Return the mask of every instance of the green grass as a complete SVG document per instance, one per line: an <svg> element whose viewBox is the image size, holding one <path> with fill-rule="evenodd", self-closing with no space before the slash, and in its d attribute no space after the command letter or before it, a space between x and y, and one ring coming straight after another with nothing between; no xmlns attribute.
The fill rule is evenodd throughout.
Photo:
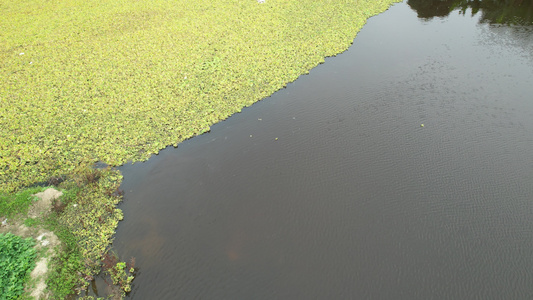
<svg viewBox="0 0 533 300"><path fill-rule="evenodd" d="M0 195L0 217L6 217L9 219L19 214L25 215L27 213L29 206L37 199L32 195L43 191L47 188L39 187L25 189L14 194L2 193Z"/></svg>
<svg viewBox="0 0 533 300"><path fill-rule="evenodd" d="M28 281L30 272L35 266L35 259L36 255L35 250L33 247L35 243L33 239L29 238L25 239L10 233L5 234L0 234L0 299L18 299L24 291L24 284Z"/></svg>
<svg viewBox="0 0 533 300"><path fill-rule="evenodd" d="M75 289L76 287L85 285L84 280L79 274L83 269L83 258L80 253L76 238L69 229L69 228L60 224L56 218L52 217L47 222L50 227L62 242L61 246L57 248L58 254L49 265L51 270L49 274L46 282L49 290L53 293L53 299L63 299L68 298L69 295L75 294Z"/></svg>
<svg viewBox="0 0 533 300"><path fill-rule="evenodd" d="M70 173L81 160L100 161L115 165L146 159L166 146L207 131L211 125L273 93L323 61L325 57L334 55L347 49L367 18L383 11L395 0L332 1L328 0L268 0L263 5L254 0L194 0L159 0L137 1L111 0L26 0L14 1L0 0L0 141L0 191L9 192L56 175Z"/></svg>

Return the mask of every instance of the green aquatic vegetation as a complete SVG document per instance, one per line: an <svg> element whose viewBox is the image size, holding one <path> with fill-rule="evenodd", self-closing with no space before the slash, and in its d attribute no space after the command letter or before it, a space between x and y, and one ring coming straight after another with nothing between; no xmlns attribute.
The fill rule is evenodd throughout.
<svg viewBox="0 0 533 300"><path fill-rule="evenodd" d="M34 247L35 241L30 238L24 239L10 233L5 234L0 234L0 299L18 299L24 291L24 285L29 279L29 273L35 266L35 261L36 253Z"/></svg>
<svg viewBox="0 0 533 300"><path fill-rule="evenodd" d="M118 189L122 178L118 171L110 169L99 170L90 168L86 165L81 165L72 171L72 174L59 186L64 190L64 194L61 198L61 205L57 205L53 212L46 221L47 225L58 237L62 243L58 256L52 260L52 270L47 282L55 297L62 299L71 294L76 293L85 288L93 277L100 272L102 259L106 254L112 241L112 237L119 222L123 217L121 210L116 207L122 198Z"/></svg>
<svg viewBox="0 0 533 300"><path fill-rule="evenodd" d="M135 259L132 257L128 263L120 261L117 255L114 252L110 251L103 257L102 267L103 271L109 276L112 284L112 294L113 298L119 296L123 299L127 293L131 292L131 285L135 277Z"/></svg>
<svg viewBox="0 0 533 300"><path fill-rule="evenodd" d="M394 0L327 1L307 0L268 0L260 5L254 0L189 1L179 0L122 1L116 0L4 1L0 4L0 145L0 191L10 191L72 171L80 160L101 161L114 165L143 160L167 146L207 131L211 125L280 89L329 57L346 50L368 17L384 11Z"/></svg>

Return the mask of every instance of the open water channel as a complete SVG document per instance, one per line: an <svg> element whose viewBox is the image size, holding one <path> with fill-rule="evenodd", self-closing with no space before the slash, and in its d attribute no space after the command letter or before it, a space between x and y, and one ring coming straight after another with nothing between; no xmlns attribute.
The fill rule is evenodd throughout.
<svg viewBox="0 0 533 300"><path fill-rule="evenodd" d="M135 257L139 272L129 298L139 299L533 299L533 28L529 19L520 25L496 24L488 7L472 15L472 5L448 13L451 1L407 1L369 20L348 51L331 59L268 98L212 127L211 132L181 143L177 149L169 148L145 162L121 167L124 177L125 200L121 206L126 218L119 225L114 246L123 258ZM520 1L526 16L530 1ZM510 23L521 19L512 15Z"/></svg>

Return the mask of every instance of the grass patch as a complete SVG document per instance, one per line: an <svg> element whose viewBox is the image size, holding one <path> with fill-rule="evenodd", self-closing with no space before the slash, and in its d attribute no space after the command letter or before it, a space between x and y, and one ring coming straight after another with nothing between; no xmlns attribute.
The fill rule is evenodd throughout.
<svg viewBox="0 0 533 300"><path fill-rule="evenodd" d="M24 293L24 284L28 281L30 272L35 265L35 259L36 255L34 247L35 241L30 238L25 239L7 232L6 234L0 234L0 299L17 299Z"/></svg>
<svg viewBox="0 0 533 300"><path fill-rule="evenodd" d="M40 220L33 218L26 218L24 221L24 225L27 227L35 227L39 225L40 224Z"/></svg>
<svg viewBox="0 0 533 300"><path fill-rule="evenodd" d="M50 265L51 271L46 282L55 299L64 299L71 295L76 293L76 288L85 285L84 277L79 276L79 272L83 269L83 258L81 255L75 238L66 227L62 227L54 220L49 220L49 223L55 231L54 233L58 236L62 243L58 250L58 254L52 261Z"/></svg>
<svg viewBox="0 0 533 300"><path fill-rule="evenodd" d="M40 0L4 1L0 6L0 127L0 191L12 191L56 175L70 173L82 159L119 165L129 160L144 160L164 147L209 130L209 126L283 87L330 56L346 50L368 17L384 11L390 4L399 0L322 1L312 0L268 0L261 5L255 0L227 0L213 1L160 0L138 1L102 0L87 1L75 0L56 1Z"/></svg>
<svg viewBox="0 0 533 300"><path fill-rule="evenodd" d="M32 188L28 188L13 194L4 193L0 194L0 217L11 218L18 214L24 215L27 213L29 206L37 199L32 195L43 191L47 188L39 187L34 187Z"/></svg>

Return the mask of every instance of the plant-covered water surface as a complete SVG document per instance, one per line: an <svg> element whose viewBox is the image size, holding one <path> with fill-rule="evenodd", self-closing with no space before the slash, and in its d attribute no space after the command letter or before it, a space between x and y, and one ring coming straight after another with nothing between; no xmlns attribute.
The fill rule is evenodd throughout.
<svg viewBox="0 0 533 300"><path fill-rule="evenodd" d="M260 4L256 0L188 1L181 0L163 1L80 0L38 1L1 1L0 6L0 160L0 191L11 191L23 186L72 171L80 160L102 161L116 166L127 161L144 160L164 147L209 130L210 125L273 93L323 61L325 57L347 50L357 32L369 17L385 10L394 0L330 1L300 0L268 0Z"/></svg>

